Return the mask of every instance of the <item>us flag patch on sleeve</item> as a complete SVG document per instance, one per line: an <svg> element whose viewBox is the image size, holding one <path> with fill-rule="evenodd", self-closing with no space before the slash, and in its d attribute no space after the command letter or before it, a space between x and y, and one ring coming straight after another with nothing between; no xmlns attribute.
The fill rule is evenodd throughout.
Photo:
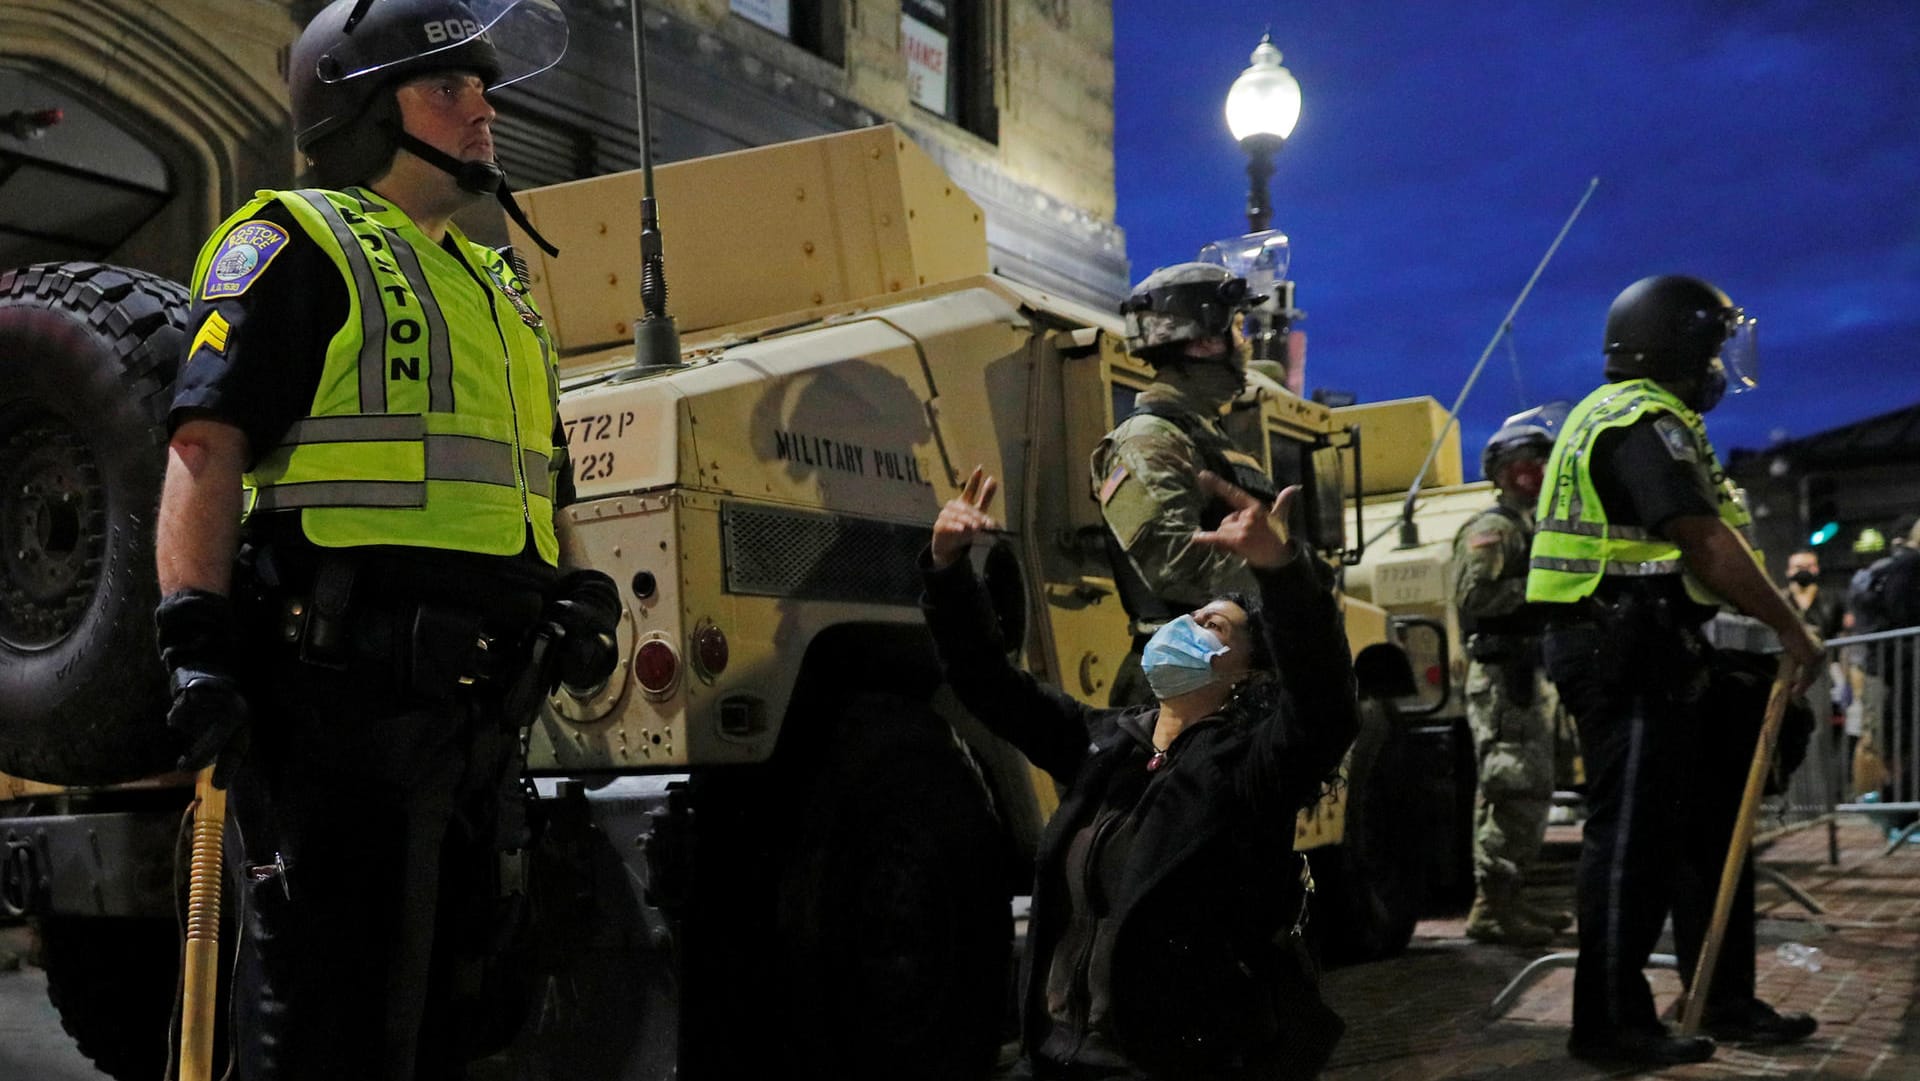
<svg viewBox="0 0 1920 1081"><path fill-rule="evenodd" d="M236 225L227 235L211 263L201 287L201 298L211 300L226 299L242 295L288 243L289 235L286 230L271 222L255 219Z"/></svg>
<svg viewBox="0 0 1920 1081"><path fill-rule="evenodd" d="M1102 484L1098 494L1098 502L1104 506L1110 500L1128 474L1125 465L1117 465Z"/></svg>

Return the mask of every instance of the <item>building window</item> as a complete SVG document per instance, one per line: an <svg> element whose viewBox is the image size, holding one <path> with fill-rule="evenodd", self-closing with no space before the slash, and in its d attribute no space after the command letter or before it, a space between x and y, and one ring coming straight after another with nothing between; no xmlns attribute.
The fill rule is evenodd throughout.
<svg viewBox="0 0 1920 1081"><path fill-rule="evenodd" d="M909 100L915 105L937 115L989 141L997 141L997 109L994 103L994 56L993 5L990 0L902 0L901 47L904 59Z"/></svg>
<svg viewBox="0 0 1920 1081"><path fill-rule="evenodd" d="M842 64L844 57L844 31L841 0L728 0L732 14L781 37L831 63Z"/></svg>
<svg viewBox="0 0 1920 1081"><path fill-rule="evenodd" d="M583 128L537 109L527 108L507 93L492 99L497 114L491 126L498 158L516 189L540 187L596 175L611 169L601 167L597 161L598 142Z"/></svg>

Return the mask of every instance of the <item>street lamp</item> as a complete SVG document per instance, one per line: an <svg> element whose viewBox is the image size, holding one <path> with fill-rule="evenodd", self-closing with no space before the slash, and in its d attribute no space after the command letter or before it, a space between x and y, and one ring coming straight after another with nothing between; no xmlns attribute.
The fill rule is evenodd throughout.
<svg viewBox="0 0 1920 1081"><path fill-rule="evenodd" d="M1281 53L1271 42L1269 34L1264 36L1251 55L1251 65L1235 80L1227 95L1224 112L1229 130L1249 156L1248 173L1249 177L1248 216L1250 233L1269 229L1271 213L1267 184L1273 172L1273 159L1298 122L1303 102L1298 82L1281 63Z"/></svg>

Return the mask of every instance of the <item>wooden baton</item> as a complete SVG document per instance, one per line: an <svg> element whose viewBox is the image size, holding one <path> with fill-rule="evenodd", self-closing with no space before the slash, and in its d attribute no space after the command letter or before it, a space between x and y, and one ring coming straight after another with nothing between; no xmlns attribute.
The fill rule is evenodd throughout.
<svg viewBox="0 0 1920 1081"><path fill-rule="evenodd" d="M1746 785L1721 878L1712 917L1684 1005L1680 1032L1687 1037L1698 1033L1716 964L1730 916L1735 890L1754 835L1756 814L1783 719L1800 666L1791 656L1782 655L1766 706L1764 720L1750 767Z"/></svg>

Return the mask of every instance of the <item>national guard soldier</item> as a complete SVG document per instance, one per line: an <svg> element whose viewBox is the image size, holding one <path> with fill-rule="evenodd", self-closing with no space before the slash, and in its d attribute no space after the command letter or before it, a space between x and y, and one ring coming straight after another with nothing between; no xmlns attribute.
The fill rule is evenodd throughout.
<svg viewBox="0 0 1920 1081"><path fill-rule="evenodd" d="M1116 674L1109 702L1115 706L1153 701L1139 664L1145 641L1164 623L1226 592L1256 588L1242 558L1190 542L1195 531L1214 528L1233 509L1202 491L1198 474L1207 469L1269 505L1275 497L1274 485L1255 458L1235 448L1220 427L1219 416L1245 385L1245 361L1233 338L1236 317L1262 298L1248 295L1246 281L1215 264L1183 263L1159 269L1140 282L1122 305L1129 352L1155 369L1155 380L1138 398L1134 411L1100 441L1091 458L1091 483L1107 527L1105 538L1121 601L1131 621L1134 646Z"/></svg>
<svg viewBox="0 0 1920 1081"><path fill-rule="evenodd" d="M1545 666L1579 728L1590 802L1579 869L1579 950L1569 1051L1580 1059L1645 1066L1704 1060L1714 1054L1714 1038L1670 1036L1657 1016L1643 969L1671 908L1682 978L1690 980L1706 932L1739 796L1753 741L1708 740L1709 726L1723 727L1707 694L1712 653L1699 628L1723 602L1770 625L1801 670L1794 694L1802 693L1823 659L1822 647L1772 587L1744 534L1751 520L1708 439L1702 419L1730 385L1749 387L1755 378L1753 324L1720 290L1697 278L1659 275L1632 284L1609 307L1604 336L1607 381L1572 409L1547 465L1531 553L1527 599L1550 607ZM1728 1041L1782 1042L1805 1038L1817 1024L1806 1014L1781 1014L1754 996L1753 906L1750 860L1706 1004L1705 1031Z"/></svg>
<svg viewBox="0 0 1920 1081"><path fill-rule="evenodd" d="M156 544L162 599L154 617L174 699L167 720L184 738L183 768L216 763L214 783L231 786L231 848L242 884L233 1033L241 1079L461 1077L466 1055L513 1031L486 1012L487 953L511 924L511 849L522 849L519 731L553 680L592 688L612 672L620 602L612 581L594 571L561 572L555 508L570 499L551 342L509 259L464 238L452 213L500 189L486 92L551 65L565 48L565 19L551 0L380 0L350 26L353 0L338 0L317 15L290 51L292 127L319 187L258 194L206 242L193 275L192 340L180 369Z"/></svg>
<svg viewBox="0 0 1920 1081"><path fill-rule="evenodd" d="M1537 608L1526 603L1527 567L1543 467L1568 406L1555 402L1509 417L1488 441L1480 458L1484 475L1497 486L1497 502L1468 521L1453 539L1453 570L1461 631L1470 660L1467 679L1468 718L1474 740L1478 780L1473 848L1476 893L1465 931L1477 941L1526 946L1543 945L1572 922L1570 913L1545 911L1528 903L1522 892L1527 872L1539 856L1551 804L1558 697L1540 670L1540 623Z"/></svg>

